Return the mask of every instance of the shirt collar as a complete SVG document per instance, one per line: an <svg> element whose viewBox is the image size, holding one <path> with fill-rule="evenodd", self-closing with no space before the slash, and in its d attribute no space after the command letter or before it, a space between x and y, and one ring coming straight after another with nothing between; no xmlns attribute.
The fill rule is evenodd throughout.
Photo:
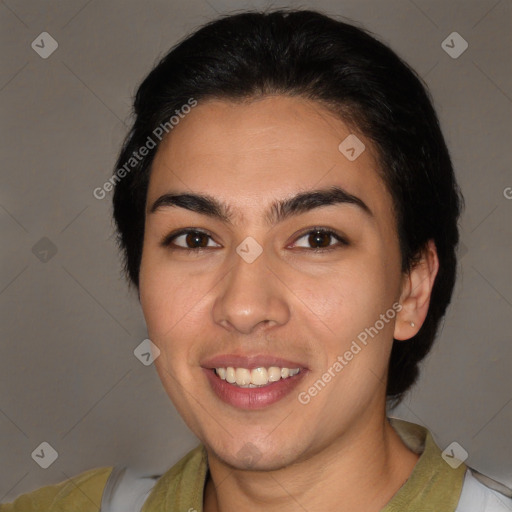
<svg viewBox="0 0 512 512"><path fill-rule="evenodd" d="M441 451L434 441L428 429L419 425L395 418L389 418L390 424L409 448L420 456L409 478L395 494L391 500L381 512L439 512L455 512L461 493L466 467L463 463L454 468L443 459ZM204 445L200 444L181 459L159 479L142 508L142 512L165 512L171 510L187 510L203 511L203 492L208 470L207 454Z"/></svg>
<svg viewBox="0 0 512 512"><path fill-rule="evenodd" d="M459 461L453 460L451 465L443 459L442 452L435 442L430 432L425 427L395 418L389 418L390 424L399 435L406 446L420 456L409 478L395 494L387 505L381 512L414 512L420 510L424 512L437 512L441 509L445 512L455 512L462 489L465 473L467 468L465 464Z"/></svg>

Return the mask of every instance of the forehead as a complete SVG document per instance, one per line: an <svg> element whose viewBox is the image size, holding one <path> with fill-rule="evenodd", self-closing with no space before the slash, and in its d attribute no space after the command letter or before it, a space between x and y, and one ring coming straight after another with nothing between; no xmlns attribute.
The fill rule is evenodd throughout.
<svg viewBox="0 0 512 512"><path fill-rule="evenodd" d="M240 203L239 213L242 217L244 201L259 205L266 198L284 197L292 192L336 185L361 198L366 204L371 203L377 208L388 208L390 199L379 175L375 148L362 134L357 133L344 122L320 104L300 97L271 96L255 100L240 102L224 100L208 100L200 103L175 126L161 144L153 162L148 193L148 204L171 189L193 192L208 193L233 204L233 213L237 213L237 199ZM352 143L359 141L364 144L364 149L355 160L347 158L347 140ZM363 146L358 146L354 148L358 153Z"/></svg>

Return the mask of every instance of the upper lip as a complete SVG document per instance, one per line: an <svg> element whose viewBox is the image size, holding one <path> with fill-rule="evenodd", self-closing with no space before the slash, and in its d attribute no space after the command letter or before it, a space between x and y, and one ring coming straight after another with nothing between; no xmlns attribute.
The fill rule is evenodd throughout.
<svg viewBox="0 0 512 512"><path fill-rule="evenodd" d="M292 369L297 368L306 368L303 364L287 359L271 355L258 354L250 355L224 354L220 354L207 359L201 362L201 366L205 368L226 368L228 367L252 369L260 367L264 367L267 368L272 366L288 368Z"/></svg>

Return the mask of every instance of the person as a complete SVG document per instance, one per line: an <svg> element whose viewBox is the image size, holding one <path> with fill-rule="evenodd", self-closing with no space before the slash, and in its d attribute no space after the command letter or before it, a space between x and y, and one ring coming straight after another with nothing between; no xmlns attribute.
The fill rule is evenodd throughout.
<svg viewBox="0 0 512 512"><path fill-rule="evenodd" d="M426 428L388 415L418 379L419 364L431 349L440 322L450 302L456 276L458 224L464 201L428 90L416 73L384 44L366 30L315 11L284 9L223 16L205 25L175 46L145 78L134 97L135 121L123 145L112 177L114 214L127 277L137 292L147 325L154 364L167 393L200 444L162 475L141 475L121 466L92 469L71 480L31 492L0 508L1 512L40 510L204 511L208 512L317 510L462 512L512 510L511 490L467 467L454 450L444 455Z"/></svg>

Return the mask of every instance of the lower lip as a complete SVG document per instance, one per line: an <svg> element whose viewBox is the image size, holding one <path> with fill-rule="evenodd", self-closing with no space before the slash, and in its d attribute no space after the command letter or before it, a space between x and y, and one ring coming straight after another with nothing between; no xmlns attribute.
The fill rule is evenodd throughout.
<svg viewBox="0 0 512 512"><path fill-rule="evenodd" d="M294 376L271 383L263 387L249 388L243 388L233 385L218 377L213 369L202 368L206 375L213 390L221 400L235 407L243 409L260 409L277 402L292 392L302 379L306 371L302 370Z"/></svg>

